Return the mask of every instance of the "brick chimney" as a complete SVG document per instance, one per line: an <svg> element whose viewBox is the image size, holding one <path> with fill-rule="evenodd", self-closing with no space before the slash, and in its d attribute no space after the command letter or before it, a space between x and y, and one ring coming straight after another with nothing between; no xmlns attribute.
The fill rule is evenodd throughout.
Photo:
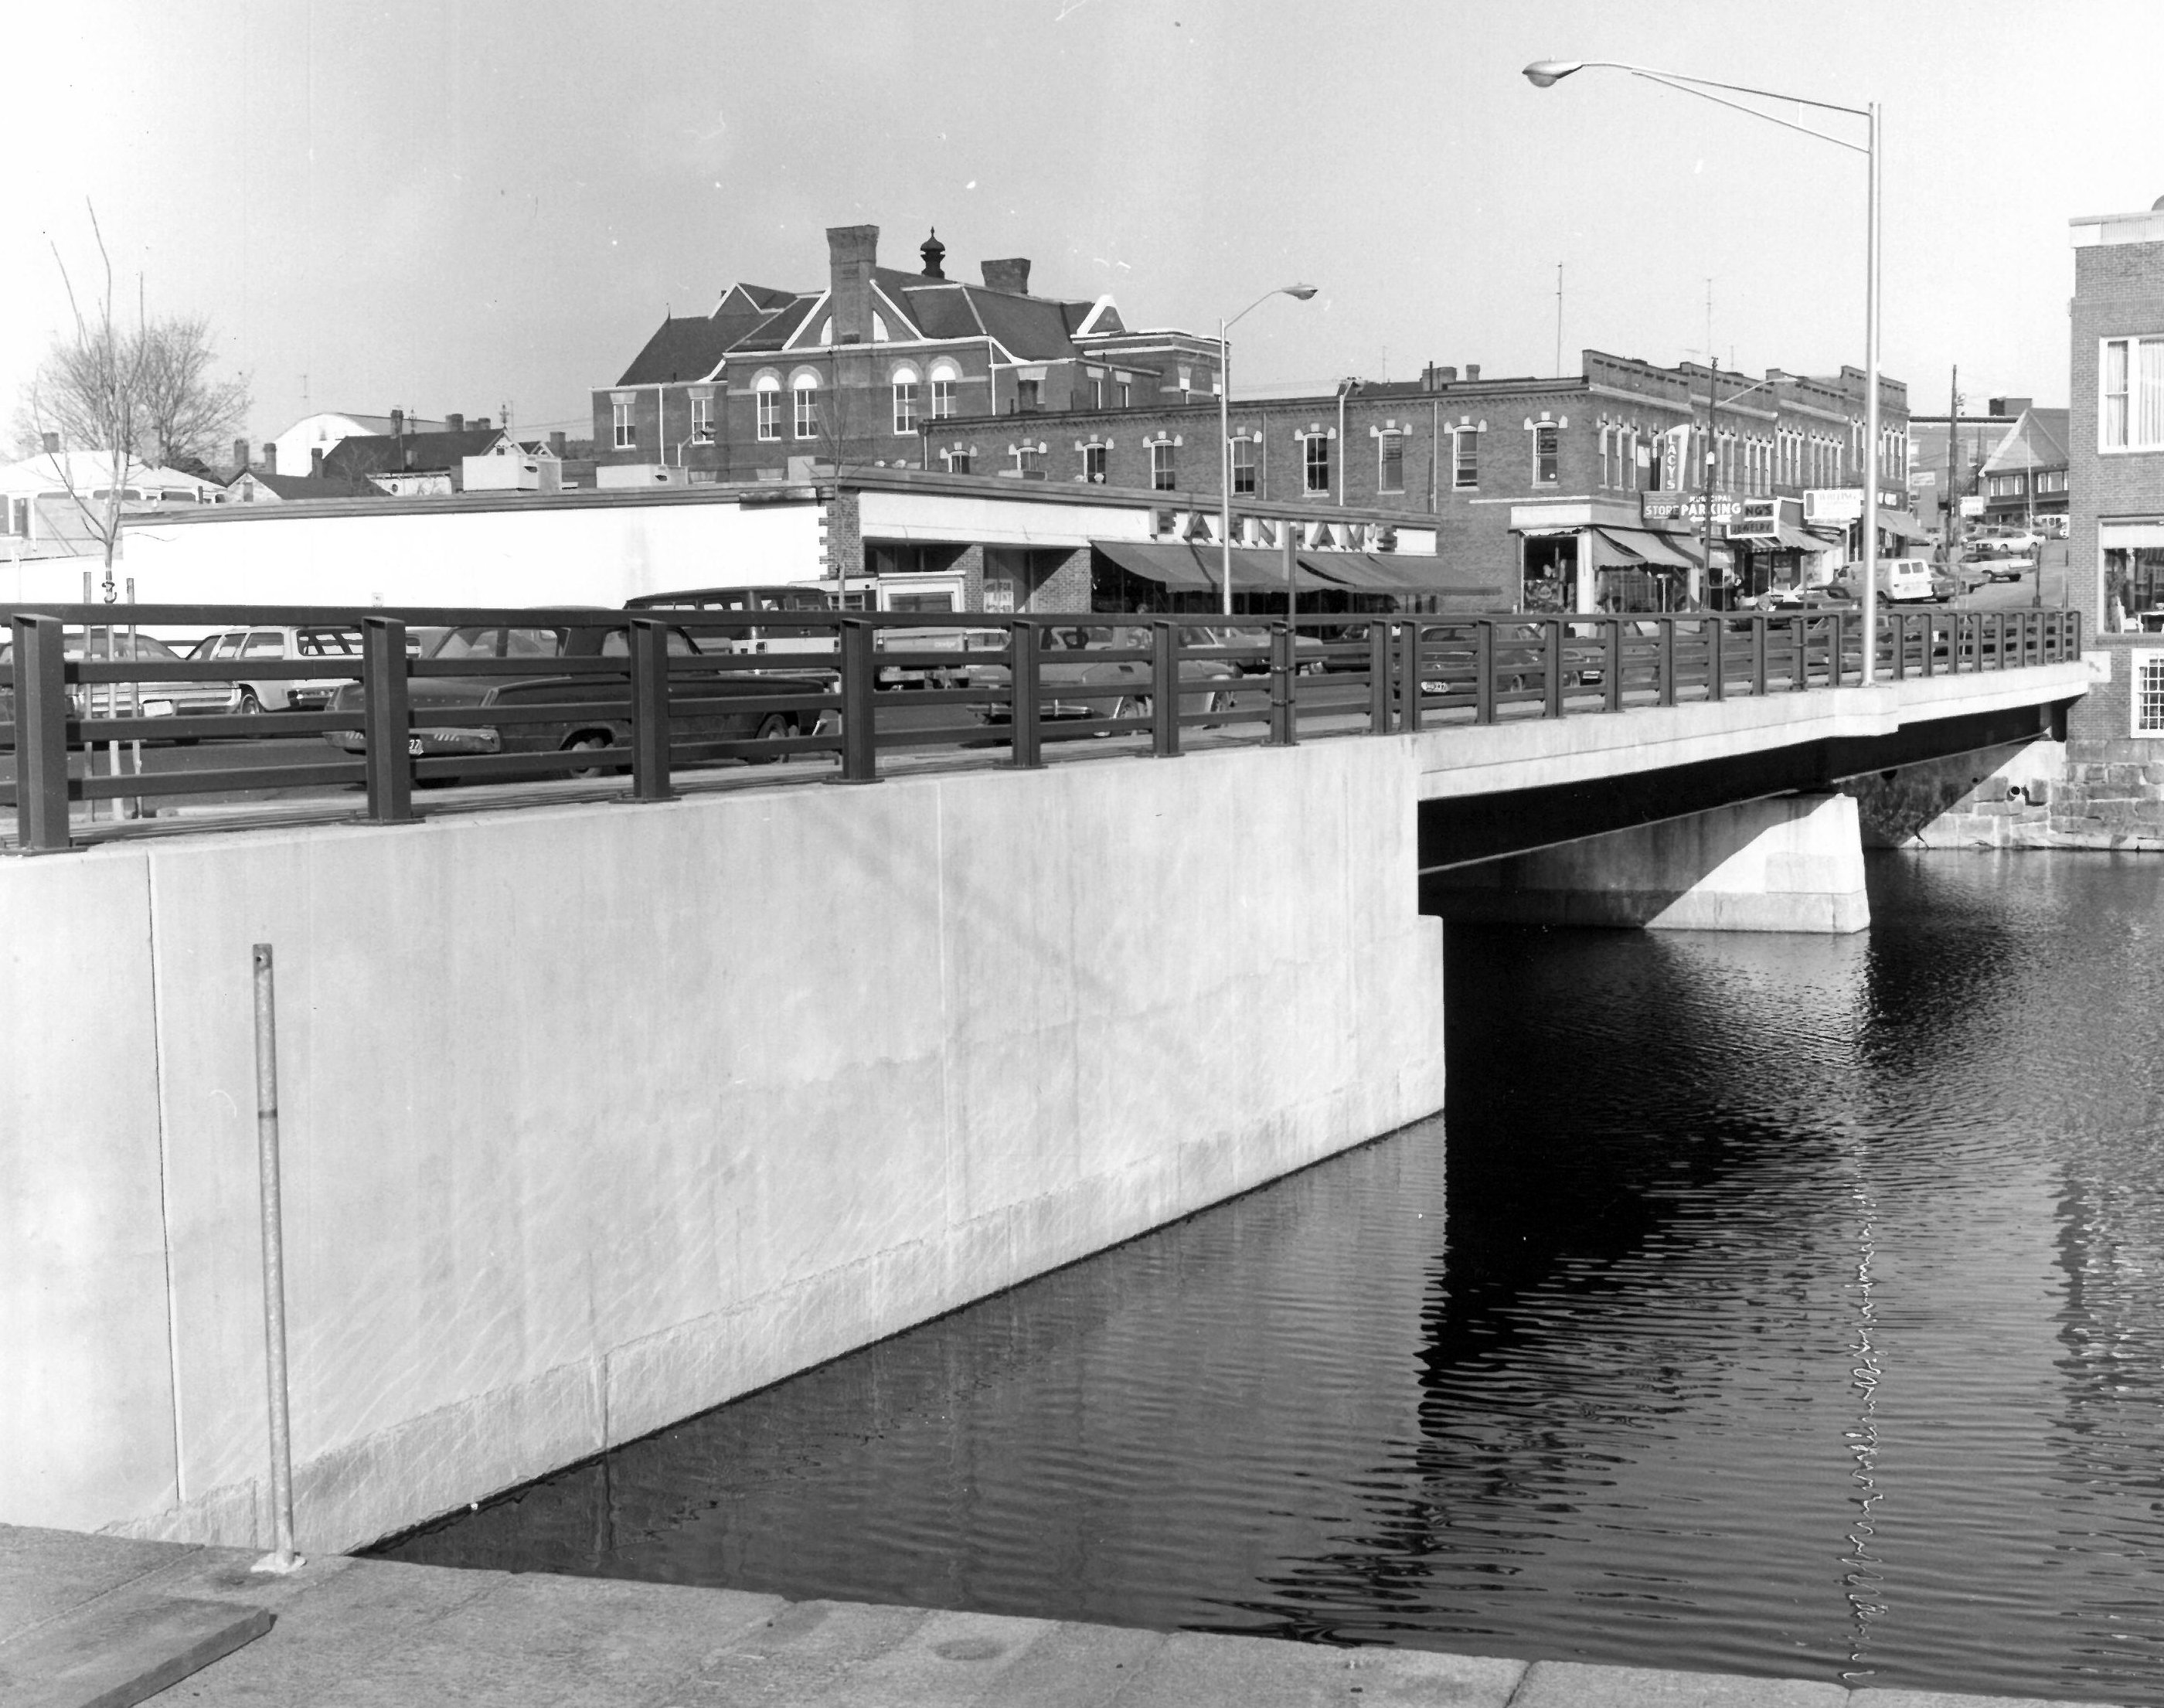
<svg viewBox="0 0 2164 1708"><path fill-rule="evenodd" d="M464 432L465 425L465 418L462 413L452 413L446 416L446 429L450 433L455 434Z"/></svg>
<svg viewBox="0 0 2164 1708"><path fill-rule="evenodd" d="M548 441L551 452L560 460L565 455L566 434L561 430L552 430L548 436Z"/></svg>
<svg viewBox="0 0 2164 1708"><path fill-rule="evenodd" d="M405 423L402 408L393 407L391 412L391 433L394 437L402 436Z"/></svg>
<svg viewBox="0 0 2164 1708"><path fill-rule="evenodd" d="M476 418L472 424L475 429L482 431L491 430L491 418L486 416Z"/></svg>
<svg viewBox="0 0 2164 1708"><path fill-rule="evenodd" d="M830 256L830 302L834 340L837 344L869 343L871 335L871 277L875 263L879 228L873 224L827 229Z"/></svg>
<svg viewBox="0 0 2164 1708"><path fill-rule="evenodd" d="M995 290L1027 295L1031 261L1026 258L1010 258L999 260L985 260L981 265L983 280L986 287Z"/></svg>
<svg viewBox="0 0 2164 1708"><path fill-rule="evenodd" d="M1481 374L1480 365L1477 364L1467 364L1465 367L1465 378L1468 382L1479 381Z"/></svg>
<svg viewBox="0 0 2164 1708"><path fill-rule="evenodd" d="M321 445L311 447L310 453L311 462L310 475L313 477L321 478L323 473L323 451Z"/></svg>
<svg viewBox="0 0 2164 1708"><path fill-rule="evenodd" d="M1453 383L1458 379L1458 369L1453 365L1431 365L1427 371L1431 376L1428 387L1432 390L1437 385Z"/></svg>
<svg viewBox="0 0 2164 1708"><path fill-rule="evenodd" d="M249 442L244 437L235 438L233 443L233 459L237 471L244 471L249 467Z"/></svg>
<svg viewBox="0 0 2164 1708"><path fill-rule="evenodd" d="M277 473L277 448L275 441L265 441L262 447L263 452L262 464L265 472Z"/></svg>

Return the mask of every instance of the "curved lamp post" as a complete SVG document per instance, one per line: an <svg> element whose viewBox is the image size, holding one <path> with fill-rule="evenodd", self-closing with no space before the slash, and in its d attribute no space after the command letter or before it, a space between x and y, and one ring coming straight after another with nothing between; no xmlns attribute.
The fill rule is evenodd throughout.
<svg viewBox="0 0 2164 1708"><path fill-rule="evenodd" d="M1874 681L1878 597L1878 481L1880 474L1878 355L1880 332L1880 105L1874 102L1861 108L1615 61L1541 60L1525 66L1523 75L1537 87L1547 88L1582 69L1614 69L1704 99L1865 155L1867 162L1867 218L1865 445L1863 459L1862 531L1865 560L1862 682L1867 686ZM1868 141L1862 145L1727 98L1714 90L1783 102L1866 119Z"/></svg>
<svg viewBox="0 0 2164 1708"><path fill-rule="evenodd" d="M1233 611L1230 529L1230 498L1232 472L1232 457L1229 429L1230 362L1228 332L1231 326L1275 295L1284 294L1304 302L1316 295L1318 287L1304 283L1272 288L1229 319L1220 318L1221 363L1219 381L1221 441L1221 553L1222 613L1229 618ZM1289 587L1289 619L1293 614L1290 606L1291 592Z"/></svg>

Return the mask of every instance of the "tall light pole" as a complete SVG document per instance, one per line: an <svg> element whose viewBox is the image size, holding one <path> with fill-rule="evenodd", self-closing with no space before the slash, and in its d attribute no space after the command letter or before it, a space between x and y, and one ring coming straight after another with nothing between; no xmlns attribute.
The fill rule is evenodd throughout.
<svg viewBox="0 0 2164 1708"><path fill-rule="evenodd" d="M1525 67L1523 75L1537 87L1547 88L1583 68L1614 69L1710 101L1865 155L1867 165L1866 382L1867 386L1862 515L1865 561L1862 682L1867 686L1874 681L1877 622L1878 506L1880 447L1879 364L1881 242L1880 145L1881 107L1873 102L1861 108L1614 61L1539 60ZM1710 92L1718 91L1793 103L1866 119L1868 142L1862 145Z"/></svg>
<svg viewBox="0 0 2164 1708"><path fill-rule="evenodd" d="M1221 460L1221 549L1222 613L1229 618L1233 612L1230 527L1232 473L1232 455L1229 428L1230 359L1228 332L1231 326L1275 295L1283 294L1304 302L1316 295L1318 287L1301 283L1273 288L1229 319L1220 318L1221 365L1219 380ZM1292 596L1289 590L1289 618L1293 615L1289 603Z"/></svg>

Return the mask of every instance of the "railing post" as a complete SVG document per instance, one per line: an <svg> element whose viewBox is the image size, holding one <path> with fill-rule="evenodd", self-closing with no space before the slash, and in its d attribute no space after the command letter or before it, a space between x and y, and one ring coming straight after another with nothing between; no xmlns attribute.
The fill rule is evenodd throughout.
<svg viewBox="0 0 2164 1708"><path fill-rule="evenodd" d="M1270 676L1270 744L1284 747L1297 744L1295 693L1297 661L1296 632L1289 619L1274 621L1272 634L1273 659Z"/></svg>
<svg viewBox="0 0 2164 1708"><path fill-rule="evenodd" d="M1847 633L1845 613L1836 611L1828 612L1829 636L1829 687L1840 687L1845 681L1846 644ZM1899 675L1901 671L1898 646L1894 675Z"/></svg>
<svg viewBox="0 0 2164 1708"><path fill-rule="evenodd" d="M1018 770L1042 768L1042 707L1039 626L1030 619L1015 619L1010 623L1011 765Z"/></svg>
<svg viewBox="0 0 2164 1708"><path fill-rule="evenodd" d="M1625 659L1622 619L1611 618L1604 622L1604 680L1605 709L1611 712L1622 711L1624 704L1624 670Z"/></svg>
<svg viewBox="0 0 2164 1708"><path fill-rule="evenodd" d="M1567 624L1559 617L1543 621L1543 717L1556 719L1563 716L1563 658L1566 647Z"/></svg>
<svg viewBox="0 0 2164 1708"><path fill-rule="evenodd" d="M1705 636L1708 670L1708 697L1715 702L1725 699L1725 618L1719 612L1707 612L1701 617L1701 628Z"/></svg>
<svg viewBox="0 0 2164 1708"><path fill-rule="evenodd" d="M660 619L638 618L630 623L629 646L632 712L633 780L631 799L644 801L673 799L670 770L670 664L668 649L669 625Z"/></svg>
<svg viewBox="0 0 2164 1708"><path fill-rule="evenodd" d="M1989 614L1993 645L1993 669L2004 669L2004 627L2003 612L1993 612Z"/></svg>
<svg viewBox="0 0 2164 1708"><path fill-rule="evenodd" d="M1377 619L1368 625L1370 705L1369 708L1370 733L1386 734L1390 729L1391 662L1391 624Z"/></svg>
<svg viewBox="0 0 2164 1708"><path fill-rule="evenodd" d="M875 717L876 674L874 626L868 619L854 618L842 621L839 639L839 665L842 715L841 774L837 780L848 784L866 784L878 781Z"/></svg>
<svg viewBox="0 0 2164 1708"><path fill-rule="evenodd" d="M1493 724L1496 718L1494 623L1489 620L1480 620L1474 626L1475 720L1478 724Z"/></svg>
<svg viewBox="0 0 2164 1708"><path fill-rule="evenodd" d="M1767 618L1762 611L1752 615L1752 691L1755 696L1763 696L1768 692L1768 660L1769 642Z"/></svg>
<svg viewBox="0 0 2164 1708"><path fill-rule="evenodd" d="M412 769L408 747L411 733L409 673L405 623L400 619L370 616L363 618L364 744L368 822L381 824L411 822L415 818L412 806Z"/></svg>
<svg viewBox="0 0 2164 1708"><path fill-rule="evenodd" d="M1670 707L1676 703L1675 682L1675 620L1670 616L1658 620L1659 645L1657 669L1658 673L1657 704Z"/></svg>
<svg viewBox="0 0 2164 1708"><path fill-rule="evenodd" d="M23 854L45 854L70 849L67 723L68 715L62 621L59 618L18 615L12 621L18 843Z"/></svg>
<svg viewBox="0 0 2164 1708"><path fill-rule="evenodd" d="M1808 687L1808 639L1805 618L1799 614L1790 618L1791 691L1803 691Z"/></svg>
<svg viewBox="0 0 2164 1708"><path fill-rule="evenodd" d="M1416 616L1403 624L1399 633L1399 681L1400 731L1417 732L1423 727L1423 700L1422 623Z"/></svg>
<svg viewBox="0 0 2164 1708"><path fill-rule="evenodd" d="M1157 619L1153 629L1153 752L1156 757L1177 757L1180 751L1181 685L1179 670L1179 627L1174 621Z"/></svg>

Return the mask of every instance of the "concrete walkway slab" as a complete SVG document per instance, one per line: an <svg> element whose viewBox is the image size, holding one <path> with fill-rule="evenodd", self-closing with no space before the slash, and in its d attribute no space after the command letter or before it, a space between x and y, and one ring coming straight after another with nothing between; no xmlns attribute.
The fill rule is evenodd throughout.
<svg viewBox="0 0 2164 1708"><path fill-rule="evenodd" d="M165 1708L1169 1708L1235 1703L1241 1708L2072 1708L2072 1704L1872 1689L1851 1692L1836 1684L1461 1655L1418 1649L1351 1648L1212 1633L1161 1632L948 1611L838 1602L611 1579L472 1571L339 1558L314 1561L288 1578L250 1574L251 1552L0 1527L0 1702L47 1708L139 1700L92 1694L63 1650L43 1646L65 1632L104 1633L92 1648L120 1676L137 1634L131 1609L208 1606L204 1620L224 1631L272 1628L149 1699Z"/></svg>
<svg viewBox="0 0 2164 1708"><path fill-rule="evenodd" d="M1510 1708L1846 1708L1850 1692L1838 1684L1544 1661L1531 1665Z"/></svg>
<svg viewBox="0 0 2164 1708"><path fill-rule="evenodd" d="M131 1708L265 1634L274 1623L268 1611L243 1604L144 1595L123 1592L68 1611L0 1648L0 1700L13 1708Z"/></svg>

